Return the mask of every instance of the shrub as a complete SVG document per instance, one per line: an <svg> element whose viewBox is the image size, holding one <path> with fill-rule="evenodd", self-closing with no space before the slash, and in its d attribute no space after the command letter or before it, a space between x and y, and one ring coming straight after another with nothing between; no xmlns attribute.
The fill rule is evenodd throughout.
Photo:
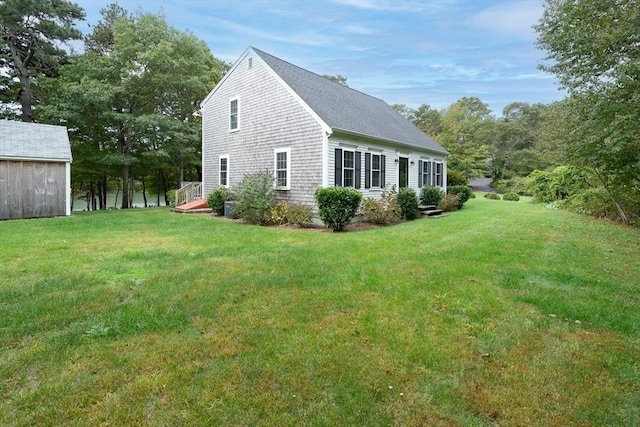
<svg viewBox="0 0 640 427"><path fill-rule="evenodd" d="M397 201L400 208L400 214L402 219L409 220L413 219L417 216L418 212L418 200L417 196L415 192L411 187L405 187L400 189L397 196Z"/></svg>
<svg viewBox="0 0 640 427"><path fill-rule="evenodd" d="M336 232L343 231L344 229L355 216L358 210L363 195L358 191L352 188L344 187L328 187L326 188L318 188L315 192L314 196L318 204L318 212L320 218L326 226Z"/></svg>
<svg viewBox="0 0 640 427"><path fill-rule="evenodd" d="M287 223L291 225L295 225L301 227L307 227L312 224L313 217L311 207L300 203L288 203L287 206L287 210L286 215Z"/></svg>
<svg viewBox="0 0 640 427"><path fill-rule="evenodd" d="M519 201L520 197L514 192L508 192L510 193L506 193L502 198L503 200L510 201Z"/></svg>
<svg viewBox="0 0 640 427"><path fill-rule="evenodd" d="M264 224L268 223L270 209L275 201L274 178L272 174L268 172L259 172L254 174L246 174L243 179L236 188L236 202L234 206L234 213L239 217L244 219L253 224Z"/></svg>
<svg viewBox="0 0 640 427"><path fill-rule="evenodd" d="M272 205L269 209L267 217L265 223L273 225L282 225L287 224L287 220L288 204L283 201L279 201Z"/></svg>
<svg viewBox="0 0 640 427"><path fill-rule="evenodd" d="M389 224L399 220L401 210L397 200L395 185L390 190L384 189L379 199L367 198L362 201L361 209L361 213L364 217L365 221L376 224Z"/></svg>
<svg viewBox="0 0 640 427"><path fill-rule="evenodd" d="M468 183L468 178L460 171L455 169L449 169L447 172L447 185L450 186L464 185L465 187Z"/></svg>
<svg viewBox="0 0 640 427"><path fill-rule="evenodd" d="M473 193L469 187L465 185L459 185L457 186L451 186L447 188L447 193L457 195L458 197L458 209L462 209L463 205L472 197Z"/></svg>
<svg viewBox="0 0 640 427"><path fill-rule="evenodd" d="M459 209L460 201L460 196L453 194L446 194L440 202L437 207L444 212L448 212L455 211Z"/></svg>
<svg viewBox="0 0 640 427"><path fill-rule="evenodd" d="M422 205L430 205L437 206L441 199L443 198L444 194L439 187L429 186L425 186L421 188L420 198Z"/></svg>
<svg viewBox="0 0 640 427"><path fill-rule="evenodd" d="M496 193L485 193L484 198L495 200L501 200L501 197Z"/></svg>
<svg viewBox="0 0 640 427"><path fill-rule="evenodd" d="M170 206L175 206L176 198L176 189L168 190L168 191L166 195L166 199L168 202Z"/></svg>
<svg viewBox="0 0 640 427"><path fill-rule="evenodd" d="M224 215L224 205L226 201L233 200L234 195L232 191L225 187L219 187L208 195L206 200L208 205L216 215Z"/></svg>

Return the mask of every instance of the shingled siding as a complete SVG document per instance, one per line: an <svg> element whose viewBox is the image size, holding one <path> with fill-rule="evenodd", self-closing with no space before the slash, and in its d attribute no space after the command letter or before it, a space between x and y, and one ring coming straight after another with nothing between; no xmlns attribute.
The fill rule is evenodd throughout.
<svg viewBox="0 0 640 427"><path fill-rule="evenodd" d="M219 186L219 156L228 156L228 184L232 189L240 182L245 174L268 170L274 172L274 149L290 148L290 190L278 192L278 199L314 205L314 190L322 184L322 145L324 134L320 125L299 102L264 65L258 57L254 55L249 66L250 55L239 61L222 82L203 104L203 194L207 195ZM229 102L238 98L238 131L229 132Z"/></svg>
<svg viewBox="0 0 640 427"><path fill-rule="evenodd" d="M0 160L0 220L9 219L60 216L66 215L67 198L66 191L67 187L66 178L66 164L61 162L13 161L6 161Z"/></svg>

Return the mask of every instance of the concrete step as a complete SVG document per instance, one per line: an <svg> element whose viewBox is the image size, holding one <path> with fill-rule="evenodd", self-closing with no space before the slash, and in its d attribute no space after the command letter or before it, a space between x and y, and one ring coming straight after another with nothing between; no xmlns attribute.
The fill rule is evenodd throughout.
<svg viewBox="0 0 640 427"><path fill-rule="evenodd" d="M433 210L437 208L435 205L419 205L418 208L420 211L424 211Z"/></svg>

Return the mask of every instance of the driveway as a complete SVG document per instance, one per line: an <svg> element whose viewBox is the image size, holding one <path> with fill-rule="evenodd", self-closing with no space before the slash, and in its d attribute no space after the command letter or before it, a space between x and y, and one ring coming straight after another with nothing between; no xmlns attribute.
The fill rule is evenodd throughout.
<svg viewBox="0 0 640 427"><path fill-rule="evenodd" d="M474 178L469 181L469 186L471 186L474 191L491 192L495 192L495 188L494 190L490 185L492 178Z"/></svg>

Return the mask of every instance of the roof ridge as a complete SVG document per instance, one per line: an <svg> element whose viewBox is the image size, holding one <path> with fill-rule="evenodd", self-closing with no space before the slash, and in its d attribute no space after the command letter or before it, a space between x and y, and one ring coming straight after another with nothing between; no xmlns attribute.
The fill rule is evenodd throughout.
<svg viewBox="0 0 640 427"><path fill-rule="evenodd" d="M383 99L374 96L359 90L343 84L337 82L317 73L292 63L288 61L270 54L254 47L250 45L250 48L260 55L265 55L287 64L291 66L316 76L334 84L338 85L343 88L350 90L374 99L378 101L386 103Z"/></svg>

